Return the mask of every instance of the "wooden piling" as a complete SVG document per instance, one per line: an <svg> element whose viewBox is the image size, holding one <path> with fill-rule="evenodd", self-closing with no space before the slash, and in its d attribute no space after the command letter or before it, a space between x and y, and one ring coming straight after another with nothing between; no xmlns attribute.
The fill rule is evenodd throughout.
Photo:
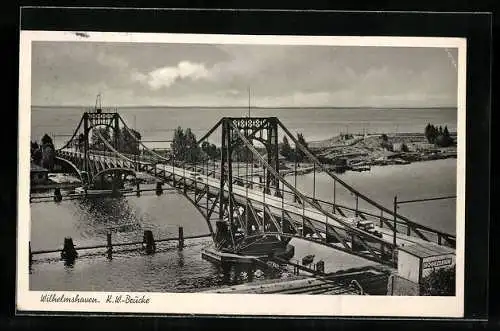
<svg viewBox="0 0 500 331"><path fill-rule="evenodd" d="M107 258L111 260L112 258L113 249L112 244L112 236L111 231L108 231L107 236Z"/></svg>
<svg viewBox="0 0 500 331"><path fill-rule="evenodd" d="M56 188L54 191L54 200L55 202L59 202L62 201L62 195L60 191L60 188Z"/></svg>
<svg viewBox="0 0 500 331"><path fill-rule="evenodd" d="M158 195L159 196L163 194L163 193L162 183L161 182L157 182L156 185L156 195Z"/></svg>
<svg viewBox="0 0 500 331"><path fill-rule="evenodd" d="M181 250L182 250L184 246L184 242L183 227L181 226L179 226L178 231L179 236L178 239L178 249Z"/></svg>
<svg viewBox="0 0 500 331"><path fill-rule="evenodd" d="M140 184L138 181L136 184L136 193L137 197L140 197L141 194L140 189Z"/></svg>
<svg viewBox="0 0 500 331"><path fill-rule="evenodd" d="M324 262L325 261L322 260L318 261L315 265L315 270L321 273L324 273L325 268L324 267Z"/></svg>
<svg viewBox="0 0 500 331"><path fill-rule="evenodd" d="M147 254L151 254L155 253L156 250L156 246L152 231L150 230L145 230L144 232L143 243L143 247L144 247Z"/></svg>
<svg viewBox="0 0 500 331"><path fill-rule="evenodd" d="M69 262L74 260L78 255L78 254L75 248L73 241L71 237L65 237L64 240L64 244L63 249L61 252L61 258Z"/></svg>

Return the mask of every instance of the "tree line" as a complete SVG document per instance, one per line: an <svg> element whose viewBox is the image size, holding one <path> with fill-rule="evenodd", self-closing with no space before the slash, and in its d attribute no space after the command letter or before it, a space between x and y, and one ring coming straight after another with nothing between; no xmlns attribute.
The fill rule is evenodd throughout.
<svg viewBox="0 0 500 331"><path fill-rule="evenodd" d="M442 147L447 147L453 144L454 142L453 138L451 137L449 132L447 126L443 127L441 126L437 127L429 123L425 128L425 136L428 142L437 146Z"/></svg>
<svg viewBox="0 0 500 331"><path fill-rule="evenodd" d="M48 134L44 134L41 140L41 146L36 141L32 141L30 147L31 156L31 160L33 163L51 171L52 171L54 167L55 155L55 148L52 139Z"/></svg>
<svg viewBox="0 0 500 331"><path fill-rule="evenodd" d="M91 149L104 151L109 149L99 136L99 134L115 148L118 152L130 154L140 154L140 146L139 142L142 138L140 133L135 130L123 128L118 130L117 145L115 147L114 138L109 127L102 128L94 128L92 131L89 147ZM82 132L77 139L77 145L79 150L84 150L85 137Z"/></svg>
<svg viewBox="0 0 500 331"><path fill-rule="evenodd" d="M219 160L222 154L221 147L217 147L215 144L204 141L198 146L196 136L190 128L183 129L180 125L174 132L171 147L171 151L175 159L190 162L198 162L206 159ZM232 148L231 159L238 162L253 161L253 154L243 143L235 131L233 133L232 141L235 142Z"/></svg>
<svg viewBox="0 0 500 331"><path fill-rule="evenodd" d="M201 143L201 146L197 144L196 136L190 128L183 129L180 125L174 132L171 147L171 151L175 159L190 162L198 162L208 158L214 160L221 158L221 148L212 143L205 141ZM241 140L236 132L233 132L232 142L233 141L231 160L239 162L253 162L255 158L252 152ZM303 150L292 148L289 143L285 135L282 142L279 146L279 150L280 154L290 161L296 160L301 163L305 158ZM307 147L307 143L302 133L297 133L297 139L303 146ZM256 147L254 148L260 153L265 153L265 149ZM249 142L253 145L252 141Z"/></svg>
<svg viewBox="0 0 500 331"><path fill-rule="evenodd" d="M288 161L293 161L302 162L305 158L305 154L301 149L297 148L293 148L291 147L287 137L283 136L283 141L280 147L280 154ZM308 145L302 133L298 133L297 135L297 139L299 143L303 146L307 148Z"/></svg>
<svg viewBox="0 0 500 331"><path fill-rule="evenodd" d="M173 138L171 144L171 150L174 158L179 161L196 162L200 161L202 158L202 148L197 144L197 140L195 135L190 128L183 130L180 126L174 131ZM213 154L217 153L217 148L205 144L205 152Z"/></svg>

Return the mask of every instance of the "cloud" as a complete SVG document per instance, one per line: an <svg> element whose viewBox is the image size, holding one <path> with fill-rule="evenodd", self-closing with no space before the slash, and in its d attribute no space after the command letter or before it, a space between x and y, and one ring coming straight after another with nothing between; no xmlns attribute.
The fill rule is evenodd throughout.
<svg viewBox="0 0 500 331"><path fill-rule="evenodd" d="M425 106L433 104L456 105L457 74L454 68L458 54L455 49L360 47L293 46L279 45L205 45L183 44L147 45L75 42L70 43L38 42L33 44L32 83L32 101L37 104L87 104L95 99L95 94L102 90L107 103L129 105L197 105L244 106L248 104L247 88L251 88L251 104L261 106L378 106L389 105Z"/></svg>
<svg viewBox="0 0 500 331"><path fill-rule="evenodd" d="M127 60L126 60L121 57L108 54L102 51L99 51L97 55L96 59L99 64L105 67L109 67L120 68L124 69L128 67L129 64Z"/></svg>
<svg viewBox="0 0 500 331"><path fill-rule="evenodd" d="M169 87L180 79L190 79L194 81L209 77L210 73L204 64L194 63L187 61L182 61L177 64L177 66L163 67L156 69L146 74L135 72L132 73L132 79L148 85L152 90L157 90L163 87Z"/></svg>

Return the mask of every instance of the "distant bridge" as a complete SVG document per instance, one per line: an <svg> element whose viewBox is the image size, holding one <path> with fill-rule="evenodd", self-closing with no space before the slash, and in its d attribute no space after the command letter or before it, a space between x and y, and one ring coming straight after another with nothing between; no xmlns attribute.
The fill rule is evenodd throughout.
<svg viewBox="0 0 500 331"><path fill-rule="evenodd" d="M179 189L203 216L213 237L216 242L216 222L228 223L229 242L219 244L237 254L253 243L273 238L277 241L287 238L296 238L313 242L374 261L394 266L397 260L395 250L399 245L417 243L427 245L431 243L455 248L455 236L418 224L378 203L346 183L325 167L307 147L302 145L276 117L254 118L223 118L197 142L200 146L219 130L222 137L222 154L218 157L210 156L202 150L200 159L195 162L187 162L172 154L163 156L148 148L130 132L129 128L118 113L98 113L86 112L83 116L72 137L56 154L58 161L68 163L85 181L92 181L106 169L129 169L148 173L164 183ZM313 193L311 197L297 189L297 160L294 167L295 175L293 183L288 182L279 171L278 138L278 129L282 130L286 136L304 156L306 160L313 168ZM332 182L334 192L332 201L316 197L315 180L317 170L326 173ZM118 144L120 125L130 133L130 138L141 147L140 154L126 154L119 151ZM104 151L93 151L89 145L89 131L98 126L110 127L114 135L106 139L99 131L93 131L105 147ZM336 200L336 190L348 190L355 198L355 206L340 205ZM372 220L381 236L377 236L353 224L353 217L362 220ZM233 162L233 151L242 150L252 158L239 163ZM254 146L255 142L264 146L267 153L263 156ZM371 208L359 209L359 199ZM256 164L260 172L255 173ZM242 162L246 166L241 170Z"/></svg>

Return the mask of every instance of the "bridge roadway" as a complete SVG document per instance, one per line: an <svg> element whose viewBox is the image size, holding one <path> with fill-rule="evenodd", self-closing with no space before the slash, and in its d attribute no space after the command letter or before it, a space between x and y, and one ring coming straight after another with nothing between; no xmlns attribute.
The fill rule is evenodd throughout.
<svg viewBox="0 0 500 331"><path fill-rule="evenodd" d="M338 229L345 229L344 225L336 220L328 217L320 211L308 206L305 207L298 203L277 197L271 194L265 194L261 191L233 184L233 193L238 202L244 205L246 201L247 196L254 205L267 205L272 214L280 218L284 208L289 214L293 214L299 217L305 217L311 220L318 233L324 238L327 225L332 226ZM186 178L186 182L191 182L192 187L197 186L198 190L202 191L206 185L210 188L210 193L215 195L219 194L220 179L211 177L182 168L166 164L159 164L153 165L151 162L135 161L145 167L151 167L147 173L154 175L154 167L156 167L156 177L164 180L171 175L175 175L177 181ZM409 236L398 232L396 235L396 242L398 246L404 245L417 244L427 246L436 244L413 236ZM375 225L375 229L382 233L381 240L389 244L393 243L394 232L386 228L381 228ZM334 215L346 223L351 223L353 219L336 214ZM63 150L67 152L83 157L83 153L70 150ZM123 161L120 157L106 156L116 162ZM342 243L330 243L332 245L342 248ZM295 220L295 226L300 226L303 222ZM162 171L165 178L161 178ZM197 178L202 178L202 180L194 180ZM99 154L99 158L103 157Z"/></svg>

